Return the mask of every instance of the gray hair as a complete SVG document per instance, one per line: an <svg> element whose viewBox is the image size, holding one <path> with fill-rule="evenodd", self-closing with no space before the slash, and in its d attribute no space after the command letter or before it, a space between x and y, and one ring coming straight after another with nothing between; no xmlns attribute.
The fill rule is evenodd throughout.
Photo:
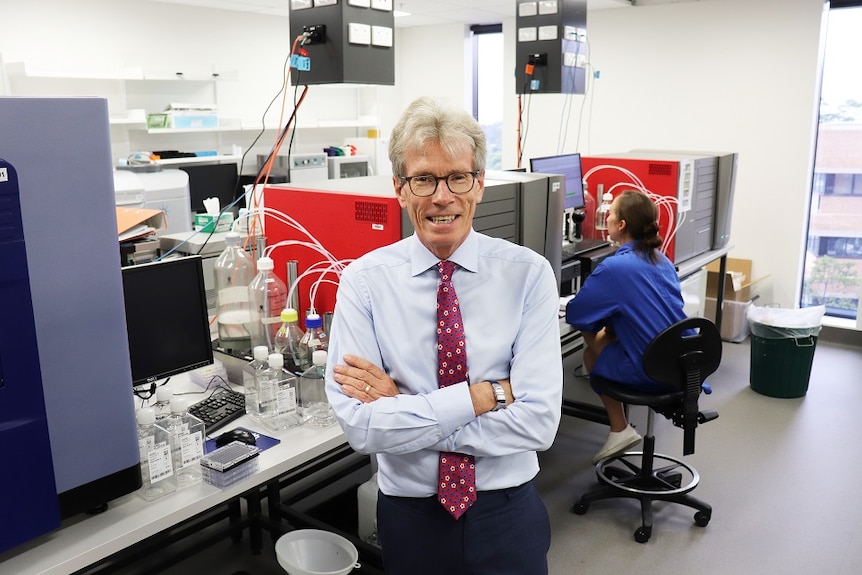
<svg viewBox="0 0 862 575"><path fill-rule="evenodd" d="M481 172L485 169L487 149L486 137L481 127L473 117L463 110L448 106L430 97L421 97L411 103L402 115L393 129L389 147L389 156L395 176L403 176L405 154L413 150L422 151L430 144L437 142L450 158L458 158L466 148L472 150L473 169Z"/></svg>

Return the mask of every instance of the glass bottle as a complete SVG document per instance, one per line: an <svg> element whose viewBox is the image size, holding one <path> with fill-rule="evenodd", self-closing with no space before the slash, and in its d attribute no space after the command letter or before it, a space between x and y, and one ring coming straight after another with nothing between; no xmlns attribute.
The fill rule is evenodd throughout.
<svg viewBox="0 0 862 575"><path fill-rule="evenodd" d="M275 352L282 353L284 360L285 369L291 372L298 372L300 368L300 345L304 332L299 326L298 321L298 314L296 310L292 308L287 308L282 311L281 316L282 324L276 335L275 346Z"/></svg>
<svg viewBox="0 0 862 575"><path fill-rule="evenodd" d="M300 403L302 410L302 416L304 421L318 427L327 427L337 423L334 413L325 392L325 373L327 358L327 350L317 349L313 354L313 364L302 373L299 380L300 392Z"/></svg>
<svg viewBox="0 0 862 575"><path fill-rule="evenodd" d="M142 486L136 493L146 501L152 501L162 496L176 491L177 487L169 446L165 440L165 436L157 438L156 413L155 408L142 408L136 412L142 479Z"/></svg>
<svg viewBox="0 0 862 575"><path fill-rule="evenodd" d="M607 222L607 218L610 212L611 204L613 200L613 195L609 192L601 193L603 185L602 187L601 183L598 187L597 193L601 194L601 203L596 210L595 215L595 229L598 231L605 231L608 229Z"/></svg>
<svg viewBox="0 0 862 575"><path fill-rule="evenodd" d="M258 272L248 287L251 317L250 332L252 346L264 345L272 352L275 348L275 336L281 325L281 311L286 308L287 289L283 281L273 272L274 264L271 258L264 256L257 261Z"/></svg>
<svg viewBox="0 0 862 575"><path fill-rule="evenodd" d="M173 467L176 473L177 485L181 488L200 481L202 477L199 462L203 455L204 441L204 423L198 418L187 412L189 401L185 398L174 398L171 402L171 414L155 425L165 431L170 449Z"/></svg>
<svg viewBox="0 0 862 575"><path fill-rule="evenodd" d="M170 415L170 404L173 394L172 388L166 385L162 385L156 389L156 402L153 407L155 411L155 419L158 421Z"/></svg>
<svg viewBox="0 0 862 575"><path fill-rule="evenodd" d="M312 366L313 354L316 350L328 350L328 339L327 335L323 330L323 324L321 316L317 314L311 313L306 316L306 330L300 342L300 347L299 368L303 371Z"/></svg>
<svg viewBox="0 0 862 575"><path fill-rule="evenodd" d="M266 412L267 416L261 420L262 425L273 431L278 431L299 425L303 422L298 412L297 399L297 379L294 374L284 369L283 364L283 355L279 353L269 354L268 367L260 376L261 381L266 377L271 399L270 407Z"/></svg>
<svg viewBox="0 0 862 575"><path fill-rule="evenodd" d="M218 329L219 344L222 348L244 354L251 349L251 336L249 331L251 318L248 286L256 275L255 264L252 258L240 244L241 236L234 232L228 232L225 236L225 249L218 257L214 265L214 276L217 299Z"/></svg>
<svg viewBox="0 0 862 575"><path fill-rule="evenodd" d="M246 414L250 415L256 421L260 421L259 388L258 377L267 367L267 363L269 352L266 346L256 346L253 350L253 360L244 366L242 372L245 401L245 406Z"/></svg>

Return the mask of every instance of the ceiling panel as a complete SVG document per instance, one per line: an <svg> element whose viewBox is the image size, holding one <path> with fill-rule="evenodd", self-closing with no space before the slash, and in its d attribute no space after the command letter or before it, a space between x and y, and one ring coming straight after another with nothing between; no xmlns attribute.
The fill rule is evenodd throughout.
<svg viewBox="0 0 862 575"><path fill-rule="evenodd" d="M411 15L395 19L395 27L421 26L459 22L466 24L483 24L500 22L503 18L515 18L516 0L473 0L466 2L431 0L394 0L394 9L407 12ZM176 4L287 17L289 0L149 0L153 2ZM588 10L631 7L633 3L629 0L588 0ZM661 2L667 2L675 0L657 0Z"/></svg>

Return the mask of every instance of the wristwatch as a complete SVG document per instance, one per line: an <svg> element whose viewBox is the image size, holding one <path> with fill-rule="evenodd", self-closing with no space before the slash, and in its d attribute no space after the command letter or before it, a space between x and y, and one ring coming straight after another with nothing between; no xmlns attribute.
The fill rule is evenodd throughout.
<svg viewBox="0 0 862 575"><path fill-rule="evenodd" d="M506 398L505 391L503 387L498 381L494 380L490 380L489 383L490 383L496 399L496 404L491 411L497 411L506 408Z"/></svg>

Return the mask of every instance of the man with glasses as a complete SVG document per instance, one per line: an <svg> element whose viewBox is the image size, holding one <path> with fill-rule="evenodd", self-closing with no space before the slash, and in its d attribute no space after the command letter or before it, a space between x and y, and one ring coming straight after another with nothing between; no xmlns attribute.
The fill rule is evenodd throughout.
<svg viewBox="0 0 862 575"><path fill-rule="evenodd" d="M331 333L326 381L327 394L351 446L359 452L377 454L379 488L377 526L387 575L457 574L546 575L550 533L548 514L532 482L539 469L537 451L550 448L560 420L562 385L557 286L552 269L543 256L523 247L473 231L472 220L484 193L486 142L482 129L471 116L425 97L411 103L393 130L389 150L396 196L416 229L410 237L362 256L346 268L340 281Z"/></svg>

